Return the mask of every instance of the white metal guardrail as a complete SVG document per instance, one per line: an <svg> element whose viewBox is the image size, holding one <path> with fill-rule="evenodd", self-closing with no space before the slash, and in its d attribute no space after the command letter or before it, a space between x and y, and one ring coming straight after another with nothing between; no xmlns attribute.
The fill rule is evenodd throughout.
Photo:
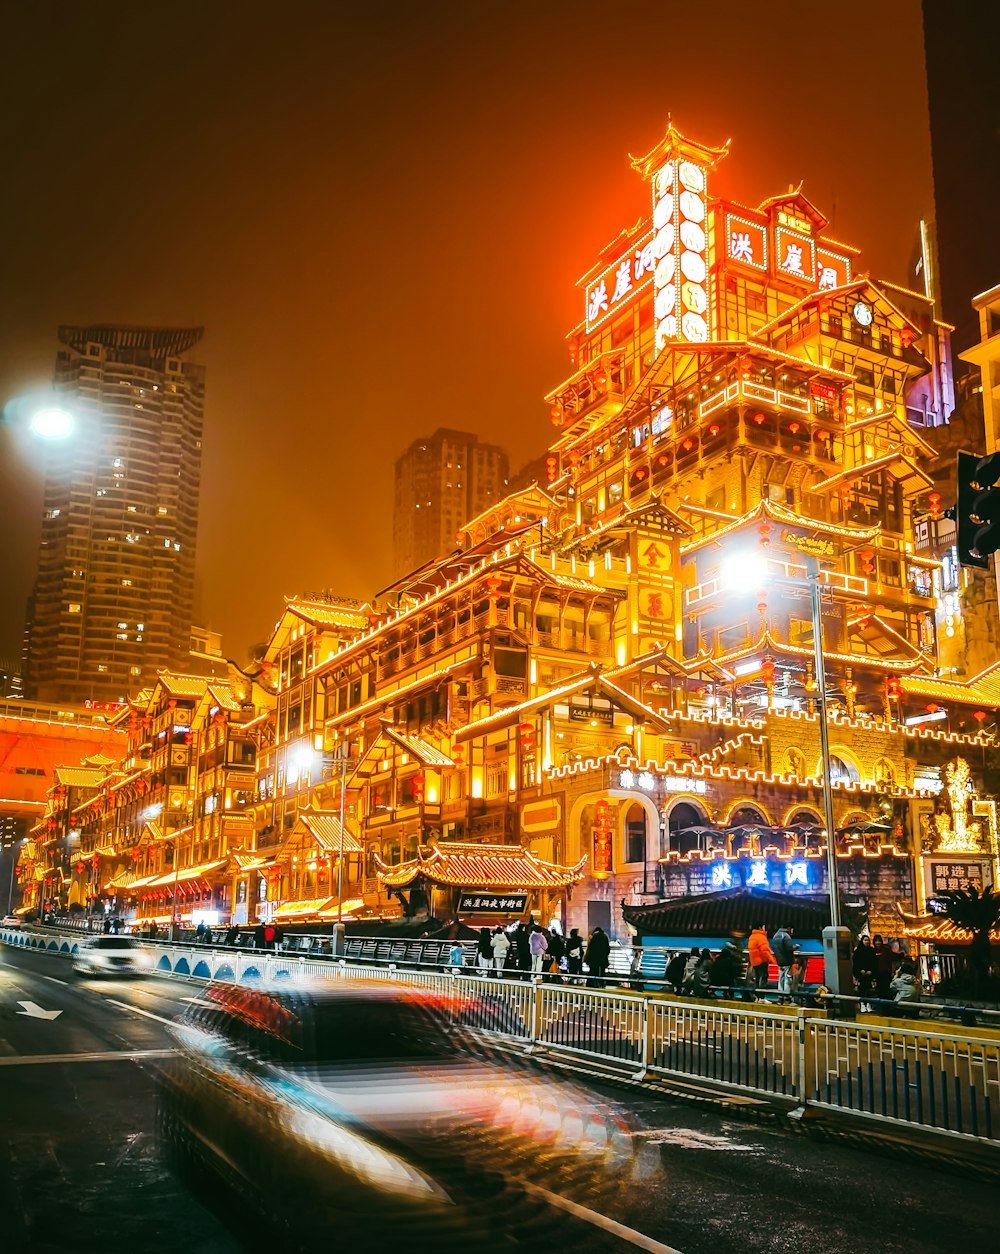
<svg viewBox="0 0 1000 1254"><path fill-rule="evenodd" d="M826 1011L757 1003L735 1005L656 993L588 988L584 985L481 975L473 968L428 970L360 960L319 958L296 953L151 943L155 972L167 976L246 983L361 978L431 991L443 998L454 1021L534 1050L551 1050L625 1067L635 1079L651 1074L700 1079L719 1087L855 1117L943 1133L958 1141L1000 1145L1000 1034L980 1029L832 1018ZM0 928L0 942L69 958L78 951L81 939L22 928Z"/></svg>

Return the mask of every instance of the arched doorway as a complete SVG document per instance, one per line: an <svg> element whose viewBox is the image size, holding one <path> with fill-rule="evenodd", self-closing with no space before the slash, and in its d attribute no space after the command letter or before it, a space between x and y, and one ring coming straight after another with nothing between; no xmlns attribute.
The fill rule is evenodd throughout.
<svg viewBox="0 0 1000 1254"><path fill-rule="evenodd" d="M668 848L683 855L705 848L710 835L709 830L712 826L708 821L707 816L693 803L681 801L675 804L668 815Z"/></svg>
<svg viewBox="0 0 1000 1254"><path fill-rule="evenodd" d="M741 849L748 849L752 852L759 852L763 845L771 843L770 824L763 813L757 806L750 804L741 804L731 812L726 826L728 830L727 843L727 851L732 854L738 853Z"/></svg>
<svg viewBox="0 0 1000 1254"><path fill-rule="evenodd" d="M628 808L625 818L623 837L624 841L623 860L625 864L645 864L648 855L647 822L647 813L645 807L638 803L634 803Z"/></svg>
<svg viewBox="0 0 1000 1254"><path fill-rule="evenodd" d="M823 844L825 836L825 824L818 813L808 808L797 808L789 815L785 826L786 830L784 834L785 852L790 852L792 847L805 849L818 848Z"/></svg>
<svg viewBox="0 0 1000 1254"><path fill-rule="evenodd" d="M831 784L856 784L860 782L860 772L858 767L851 757L838 749L829 756ZM817 766L816 777L821 780L823 776L823 766L821 761Z"/></svg>

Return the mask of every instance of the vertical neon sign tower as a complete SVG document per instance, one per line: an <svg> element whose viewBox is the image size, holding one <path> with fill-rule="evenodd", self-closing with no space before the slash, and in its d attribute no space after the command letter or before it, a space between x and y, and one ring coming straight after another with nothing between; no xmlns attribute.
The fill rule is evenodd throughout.
<svg viewBox="0 0 1000 1254"><path fill-rule="evenodd" d="M710 148L683 138L670 122L665 138L643 158L632 158L632 167L651 183L653 214L655 352L657 356L670 341L704 342L711 338L709 283L710 266L708 224L709 218L708 175L728 152L728 142L720 148Z"/></svg>

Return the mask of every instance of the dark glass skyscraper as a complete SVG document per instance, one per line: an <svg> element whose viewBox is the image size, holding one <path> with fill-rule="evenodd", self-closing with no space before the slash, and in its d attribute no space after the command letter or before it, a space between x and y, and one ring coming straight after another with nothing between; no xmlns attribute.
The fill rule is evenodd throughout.
<svg viewBox="0 0 1000 1254"><path fill-rule="evenodd" d="M29 607L26 656L26 696L43 701L119 700L149 682L160 668L178 666L188 653L192 621L204 403L204 368L190 359L203 330L99 326L61 326L55 376L55 391L76 416L76 428L68 440L51 443L47 457L44 509L37 578Z"/></svg>

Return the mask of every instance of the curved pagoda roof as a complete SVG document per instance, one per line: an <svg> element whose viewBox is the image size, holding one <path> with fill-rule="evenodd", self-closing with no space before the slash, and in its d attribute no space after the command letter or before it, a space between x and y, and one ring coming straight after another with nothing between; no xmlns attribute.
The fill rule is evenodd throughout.
<svg viewBox="0 0 1000 1254"><path fill-rule="evenodd" d="M796 896L759 889L741 888L663 901L652 905L622 905L624 921L642 936L683 937L695 942L700 938L715 938L731 934L748 935L756 923L763 922L769 936L780 926L793 927L796 939L817 940L822 939L822 931L830 922L829 900L826 896Z"/></svg>
<svg viewBox="0 0 1000 1254"><path fill-rule="evenodd" d="M392 868L378 859L378 877L386 888L407 888L419 878L443 886L487 891L502 890L561 889L576 884L583 877L586 857L571 867L545 862L523 846L455 842L441 842L427 850L418 850L418 857Z"/></svg>

